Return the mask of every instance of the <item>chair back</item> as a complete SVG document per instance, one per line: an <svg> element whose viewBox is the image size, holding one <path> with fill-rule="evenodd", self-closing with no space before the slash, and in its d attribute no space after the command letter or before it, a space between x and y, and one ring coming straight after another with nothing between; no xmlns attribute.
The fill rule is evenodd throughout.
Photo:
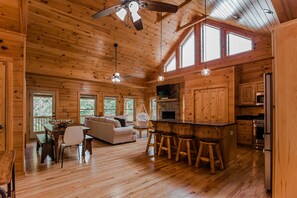
<svg viewBox="0 0 297 198"><path fill-rule="evenodd" d="M70 126L66 128L64 135L64 144L67 145L77 145L83 142L84 135L83 131L82 126Z"/></svg>

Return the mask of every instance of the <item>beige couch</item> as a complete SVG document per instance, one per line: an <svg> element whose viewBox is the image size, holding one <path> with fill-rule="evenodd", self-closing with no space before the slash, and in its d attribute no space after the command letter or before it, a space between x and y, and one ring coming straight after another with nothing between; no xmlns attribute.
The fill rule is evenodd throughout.
<svg viewBox="0 0 297 198"><path fill-rule="evenodd" d="M94 137L110 143L113 144L136 141L136 134L133 129L133 126L121 127L120 123L119 121L112 118L98 117L91 117L85 119L85 126L86 126L92 129L88 131L88 134Z"/></svg>

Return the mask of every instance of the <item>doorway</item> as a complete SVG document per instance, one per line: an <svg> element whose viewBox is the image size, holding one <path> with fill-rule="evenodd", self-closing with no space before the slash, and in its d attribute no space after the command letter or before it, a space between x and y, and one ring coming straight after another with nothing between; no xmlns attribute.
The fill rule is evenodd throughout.
<svg viewBox="0 0 297 198"><path fill-rule="evenodd" d="M44 132L44 124L48 123L54 119L55 119L55 92L47 91L48 92L35 91L31 91L30 94L30 138L35 138L35 134Z"/></svg>

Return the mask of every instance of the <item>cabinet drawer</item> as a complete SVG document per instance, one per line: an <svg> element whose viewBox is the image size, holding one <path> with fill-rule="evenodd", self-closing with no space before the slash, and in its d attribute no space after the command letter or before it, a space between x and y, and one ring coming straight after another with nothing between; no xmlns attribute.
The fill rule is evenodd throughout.
<svg viewBox="0 0 297 198"><path fill-rule="evenodd" d="M238 133L244 133L251 134L253 129L252 126L238 125Z"/></svg>
<svg viewBox="0 0 297 198"><path fill-rule="evenodd" d="M251 145L252 145L252 134L250 135L242 134L238 134L238 144Z"/></svg>

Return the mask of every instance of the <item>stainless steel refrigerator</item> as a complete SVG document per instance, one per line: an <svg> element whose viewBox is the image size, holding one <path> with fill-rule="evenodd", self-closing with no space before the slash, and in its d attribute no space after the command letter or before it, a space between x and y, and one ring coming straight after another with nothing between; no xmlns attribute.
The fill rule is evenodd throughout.
<svg viewBox="0 0 297 198"><path fill-rule="evenodd" d="M268 191L272 189L272 155L273 149L272 151L272 146L273 140L272 142L273 134L273 113L272 109L273 103L272 98L273 100L272 89L272 74L270 73L265 73L264 76L264 89L265 87L264 94L264 144L264 148L263 153L264 151L265 177L265 187Z"/></svg>

